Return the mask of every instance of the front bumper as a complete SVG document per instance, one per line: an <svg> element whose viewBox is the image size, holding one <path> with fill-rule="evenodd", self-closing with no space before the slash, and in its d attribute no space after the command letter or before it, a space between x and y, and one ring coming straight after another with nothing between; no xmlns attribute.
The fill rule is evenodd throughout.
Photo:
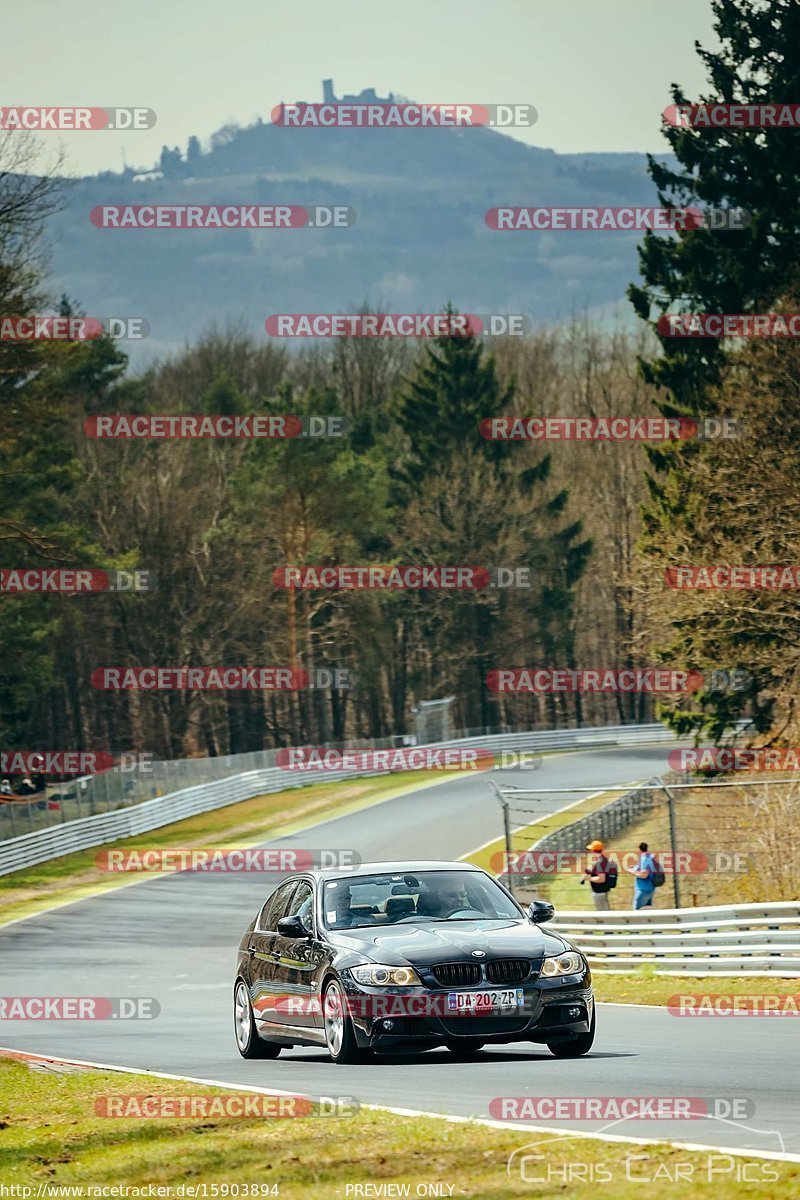
<svg viewBox="0 0 800 1200"><path fill-rule="evenodd" d="M548 1044L566 1040L590 1031L593 1014L594 999L588 970L585 975L545 980L533 979L517 986L523 993L523 1004L518 1008L482 1014L449 1015L445 1009L449 992L481 991L481 987L452 989L402 988L384 989L360 986L351 981L343 981L357 1043L362 1048L388 1048L405 1044L433 1046L468 1039L497 1044L525 1041Z"/></svg>

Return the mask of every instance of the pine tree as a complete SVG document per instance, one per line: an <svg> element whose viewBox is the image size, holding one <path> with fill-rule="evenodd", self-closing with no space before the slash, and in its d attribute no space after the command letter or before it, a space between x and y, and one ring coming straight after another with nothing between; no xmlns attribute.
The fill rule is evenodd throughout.
<svg viewBox="0 0 800 1200"><path fill-rule="evenodd" d="M750 215L751 223L742 230L694 229L664 237L648 233L639 252L643 284L630 287L629 295L638 314L656 326L658 316L667 312L752 313L793 310L800 257L800 144L796 128L683 128L664 126L677 166L649 159L649 169L663 206L738 207ZM718 612L712 596L695 599L688 622L682 617L686 607L674 595L665 597L660 579L672 553L684 561L705 562L712 553L714 528L724 533L731 562L745 562L769 539L769 507L757 510L764 534L753 542L753 529L744 521L742 494L717 495L731 449L723 444L685 442L649 446L648 500L644 512L643 555L654 587L661 587L658 619L663 652L674 635L673 648L696 658L684 666L741 665L749 653L759 656L757 634L712 629ZM800 5L797 0L711 0L720 49L713 52L695 47L708 72L708 94L689 98L677 84L672 90L674 104L792 104L800 94ZM666 417L739 411L733 400L734 388L756 388L751 364L760 360L738 344L710 338L672 338L660 335L661 355L642 363L645 379L662 389L655 400ZM695 705L666 705L671 722L682 732L703 727L718 735L748 704L762 729L765 719L757 697L760 684L770 676L761 658L758 675L748 693L701 695ZM785 432L776 427L770 433L776 457ZM714 511L713 523L697 522L694 514ZM796 388L785 387L787 402L791 404Z"/></svg>
<svg viewBox="0 0 800 1200"><path fill-rule="evenodd" d="M648 156L649 171L664 207L731 207L744 209L753 219L744 230L689 229L674 235L646 234L639 254L644 284L628 290L637 313L646 320L674 310L736 313L766 311L785 294L800 258L800 141L796 129L680 128L664 124L664 133L678 162L676 167ZM689 99L678 85L672 86L673 103L792 103L800 94L800 4L795 0L711 0L721 48L713 53L695 45L709 75L709 94ZM663 356L644 365L646 378L667 388L672 395L663 404L664 413L703 411L705 387L717 381L726 349L721 340L660 338Z"/></svg>
<svg viewBox="0 0 800 1200"><path fill-rule="evenodd" d="M477 335L438 337L426 346L402 397L399 418L400 425L408 440L408 452L398 476L412 493L423 478L454 451L483 448L488 460L499 462L515 449L507 442L483 442L478 428L481 420L511 412L514 386L502 387L498 380L494 359ZM456 314L448 307L445 312L450 318Z"/></svg>
<svg viewBox="0 0 800 1200"><path fill-rule="evenodd" d="M527 659L551 655L550 665L572 665L574 640L573 593L592 547L581 539L581 522L565 522L568 491L547 495L551 458L532 446L481 439L479 427L482 420L515 412L515 386L499 381L494 359L478 336L437 337L424 351L400 401L399 421L406 438L406 453L397 471L399 524L394 551L402 559L452 565L529 567L533 585L530 590L489 591L443 596L428 593L406 598L406 610L417 624L428 661L437 664L439 673L417 680L421 687L455 689L460 696L460 715L467 728L499 724L497 697L487 690L486 675L513 655L511 629L518 631L515 649Z"/></svg>

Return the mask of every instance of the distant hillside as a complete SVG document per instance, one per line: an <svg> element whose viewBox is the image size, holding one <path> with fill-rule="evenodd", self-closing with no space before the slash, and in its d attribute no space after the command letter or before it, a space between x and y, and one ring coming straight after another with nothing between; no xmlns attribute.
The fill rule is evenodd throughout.
<svg viewBox="0 0 800 1200"><path fill-rule="evenodd" d="M264 121L241 129L226 128L213 135L206 153L193 138L186 155L166 149L153 173L108 173L78 180L69 193L68 207L51 222L53 288L76 298L91 315L143 315L152 325L144 356L172 349L216 322L242 318L260 335L268 313L286 311L348 311L366 299L395 311L436 311L450 299L461 310L524 312L546 321L619 303L636 271L636 233L497 233L485 226L484 211L495 205L624 205L656 202L642 154L561 154L525 145L490 129L287 129ZM355 208L358 220L351 229L282 231L106 230L93 227L88 214L98 204L186 203L341 204ZM130 345L135 359L142 362L141 349Z"/></svg>

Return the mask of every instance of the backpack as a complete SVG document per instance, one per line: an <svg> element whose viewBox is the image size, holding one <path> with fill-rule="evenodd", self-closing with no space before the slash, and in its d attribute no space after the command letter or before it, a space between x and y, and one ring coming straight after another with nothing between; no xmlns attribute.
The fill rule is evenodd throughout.
<svg viewBox="0 0 800 1200"><path fill-rule="evenodd" d="M613 889L617 886L617 864L606 858L605 863L604 873L606 877L603 883L595 883L591 878L590 881L592 890L597 893L604 893Z"/></svg>
<svg viewBox="0 0 800 1200"><path fill-rule="evenodd" d="M665 873L659 861L656 857L651 855L653 866L649 878L654 888L664 886L666 877Z"/></svg>

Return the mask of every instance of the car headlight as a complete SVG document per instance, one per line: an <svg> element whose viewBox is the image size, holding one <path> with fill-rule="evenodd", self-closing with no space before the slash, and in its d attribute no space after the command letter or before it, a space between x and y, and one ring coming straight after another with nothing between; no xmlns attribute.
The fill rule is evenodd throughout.
<svg viewBox="0 0 800 1200"><path fill-rule="evenodd" d="M566 952L561 954L546 957L543 961L540 971L540 978L550 978L559 976L583 973L584 967L582 956L576 952Z"/></svg>
<svg viewBox="0 0 800 1200"><path fill-rule="evenodd" d="M367 964L351 968L351 974L356 981L361 984L375 986L422 986L422 982L414 968L375 964Z"/></svg>

